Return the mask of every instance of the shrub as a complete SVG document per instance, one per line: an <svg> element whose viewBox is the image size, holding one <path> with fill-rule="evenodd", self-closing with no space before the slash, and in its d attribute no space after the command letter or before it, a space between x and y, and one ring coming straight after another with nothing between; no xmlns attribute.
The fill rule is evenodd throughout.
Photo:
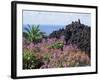
<svg viewBox="0 0 100 80"><path fill-rule="evenodd" d="M48 48L58 49L63 48L63 44L64 46L63 42L55 42L55 43L49 46Z"/></svg>
<svg viewBox="0 0 100 80"><path fill-rule="evenodd" d="M90 66L90 59L86 53L82 51L78 50L77 51L73 51L63 52L63 54L59 53L53 53L53 56L55 57L49 58L49 62L47 63L46 63L39 68L54 68L67 67L77 67L86 66Z"/></svg>
<svg viewBox="0 0 100 80"><path fill-rule="evenodd" d="M42 65L42 61L37 58L34 54L27 50L24 50L23 57L23 69L33 69L38 68Z"/></svg>

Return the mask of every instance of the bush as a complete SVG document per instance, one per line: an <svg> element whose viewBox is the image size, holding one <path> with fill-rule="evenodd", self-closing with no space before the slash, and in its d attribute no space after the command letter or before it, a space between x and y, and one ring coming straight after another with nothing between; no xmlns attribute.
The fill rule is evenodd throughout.
<svg viewBox="0 0 100 80"><path fill-rule="evenodd" d="M49 62L44 64L44 65L41 66L41 68L53 68L66 67L77 67L86 66L90 66L91 64L90 59L86 53L82 51L78 50L74 51L70 51L64 52L62 54L60 53L53 53L53 56L55 57L49 58Z"/></svg>
<svg viewBox="0 0 100 80"><path fill-rule="evenodd" d="M23 57L23 69L33 69L38 68L42 65L42 61L37 58L34 54L27 50L24 50Z"/></svg>
<svg viewBox="0 0 100 80"><path fill-rule="evenodd" d="M63 47L63 43L61 42L57 42L49 46L49 48L56 49L64 48Z"/></svg>

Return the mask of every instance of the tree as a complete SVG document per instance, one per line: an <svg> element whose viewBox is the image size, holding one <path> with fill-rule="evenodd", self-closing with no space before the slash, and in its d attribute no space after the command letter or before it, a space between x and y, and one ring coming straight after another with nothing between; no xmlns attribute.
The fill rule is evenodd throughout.
<svg viewBox="0 0 100 80"><path fill-rule="evenodd" d="M42 39L42 37L39 27L39 25L31 25L33 26L27 25L29 26L24 28L25 30L23 33L23 35L28 41L36 43L37 42Z"/></svg>

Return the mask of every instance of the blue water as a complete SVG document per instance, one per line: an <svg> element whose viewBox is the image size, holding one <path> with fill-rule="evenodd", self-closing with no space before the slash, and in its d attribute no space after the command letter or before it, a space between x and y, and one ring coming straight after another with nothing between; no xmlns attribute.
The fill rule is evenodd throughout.
<svg viewBox="0 0 100 80"><path fill-rule="evenodd" d="M65 25L39 25L39 28L41 32L45 32L46 34L47 35L48 35L54 31L57 30L64 28L65 28ZM23 26L23 30L24 32L24 28L29 26L24 24Z"/></svg>

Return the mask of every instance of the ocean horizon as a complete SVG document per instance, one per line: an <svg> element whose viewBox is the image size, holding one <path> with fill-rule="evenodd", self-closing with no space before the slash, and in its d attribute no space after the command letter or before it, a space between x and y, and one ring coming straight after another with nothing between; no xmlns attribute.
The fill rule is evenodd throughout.
<svg viewBox="0 0 100 80"><path fill-rule="evenodd" d="M61 29L65 28L63 29L65 29L66 25L53 25L49 24L51 25L43 24L38 26L40 27L39 28L41 32L45 32L47 36L54 31ZM27 24L23 24L23 33L25 30L24 28L27 27L29 26L27 25L30 25L32 28L32 24ZM34 24L33 23L33 25L34 25Z"/></svg>

